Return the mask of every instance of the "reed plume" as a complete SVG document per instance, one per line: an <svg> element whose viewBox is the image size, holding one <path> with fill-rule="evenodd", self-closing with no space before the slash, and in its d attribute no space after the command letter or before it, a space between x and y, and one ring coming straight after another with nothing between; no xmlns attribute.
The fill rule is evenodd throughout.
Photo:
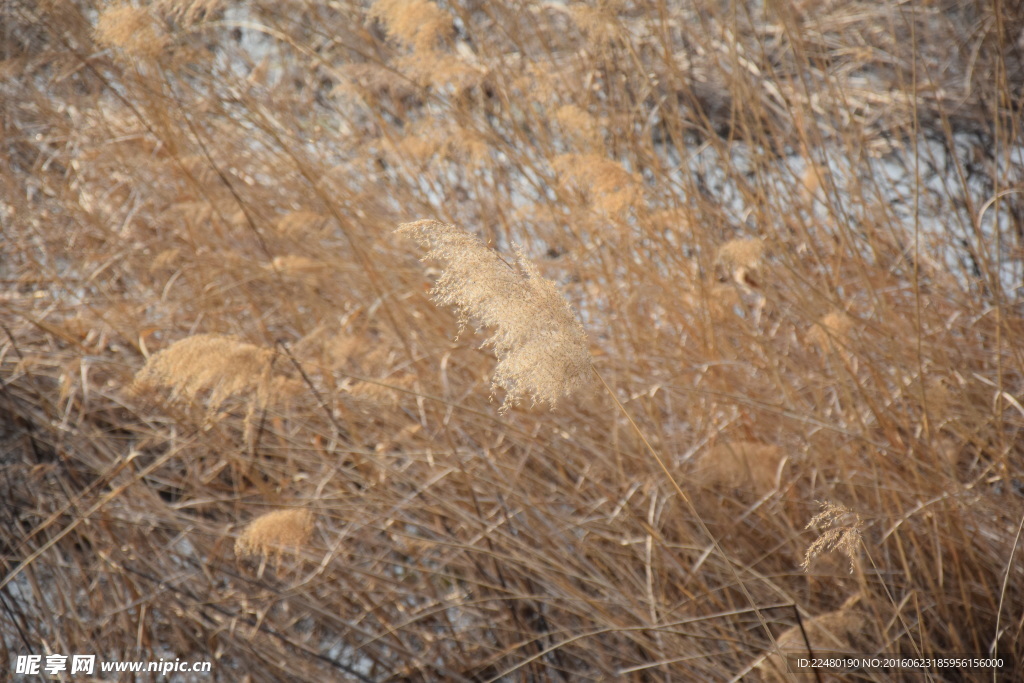
<svg viewBox="0 0 1024 683"><path fill-rule="evenodd" d="M429 53L435 48L439 39L451 30L451 20L436 3L425 0L378 0L371 5L370 16L383 21L389 36L403 41L414 47L416 51Z"/></svg>
<svg viewBox="0 0 1024 683"><path fill-rule="evenodd" d="M269 398L273 352L242 341L233 337L213 334L202 334L184 338L150 357L136 375L132 390L139 391L164 387L171 389L171 398L175 400L195 400L200 394L208 393L206 401L211 410L217 409L232 397L253 393L258 404L265 405Z"/></svg>
<svg viewBox="0 0 1024 683"><path fill-rule="evenodd" d="M460 331L472 322L478 329L487 328L492 332L483 345L493 347L498 362L492 381L493 389L502 388L507 393L501 408L503 413L527 396L534 402L554 406L559 398L587 385L593 372L585 330L553 282L543 278L518 247L514 245L515 263L510 264L476 237L455 226L431 219L401 225L397 232L412 238L429 250L424 258L442 261L447 266L431 290L433 301L453 308L458 316Z"/></svg>
<svg viewBox="0 0 1024 683"><path fill-rule="evenodd" d="M129 391L141 395L164 389L170 389L170 400L175 403L200 402L205 404L209 420L229 401L240 401L246 410L243 423L245 441L252 447L257 437L258 417L273 403L280 401L288 402L302 392L286 377L274 374L274 352L242 341L233 337L214 334L200 334L182 339L149 358L144 366L137 372Z"/></svg>
<svg viewBox="0 0 1024 683"><path fill-rule="evenodd" d="M843 311L833 310L815 322L807 337L810 344L821 352L827 354L837 354L848 360L852 359L853 355L850 349L850 345L854 324L853 318Z"/></svg>
<svg viewBox="0 0 1024 683"><path fill-rule="evenodd" d="M832 502L821 502L821 512L810 520L806 528L821 527L825 530L808 548L801 566L806 570L817 556L827 551L838 550L850 560L850 573L854 572L856 559L859 555L859 550L862 539L863 521L859 515L842 505Z"/></svg>
<svg viewBox="0 0 1024 683"><path fill-rule="evenodd" d="M725 271L726 276L744 289L757 288L760 277L759 273L766 249L765 242L761 239L740 238L728 241L719 248L716 257L716 265Z"/></svg>
<svg viewBox="0 0 1024 683"><path fill-rule="evenodd" d="M553 159L552 165L566 187L572 188L586 196L591 206L609 215L619 215L633 207L642 200L643 194L639 176L626 170L621 164L600 154L563 154Z"/></svg>
<svg viewBox="0 0 1024 683"><path fill-rule="evenodd" d="M103 10L98 19L94 34L97 42L105 46L118 48L127 56L139 58L155 58L162 52L168 41L167 35L162 34L156 21L149 11L126 4L117 4Z"/></svg>
<svg viewBox="0 0 1024 683"><path fill-rule="evenodd" d="M256 556L281 555L285 548L291 548L295 553L309 541L313 531L314 517L308 510L285 509L271 512L258 517L250 523L235 542L235 553L240 556Z"/></svg>

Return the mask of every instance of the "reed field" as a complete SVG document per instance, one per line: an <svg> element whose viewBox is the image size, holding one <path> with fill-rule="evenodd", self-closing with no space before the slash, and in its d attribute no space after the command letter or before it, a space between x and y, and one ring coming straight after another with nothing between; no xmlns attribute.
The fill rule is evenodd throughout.
<svg viewBox="0 0 1024 683"><path fill-rule="evenodd" d="M827 655L1004 658L1001 669L955 664L803 671L798 681L994 681L1024 676L1024 176L1024 8L1006 0L558 1L492 0L0 0L0 680L26 655L97 654L100 660L210 661L210 673L54 675L53 680L304 682L787 681L796 658Z"/></svg>

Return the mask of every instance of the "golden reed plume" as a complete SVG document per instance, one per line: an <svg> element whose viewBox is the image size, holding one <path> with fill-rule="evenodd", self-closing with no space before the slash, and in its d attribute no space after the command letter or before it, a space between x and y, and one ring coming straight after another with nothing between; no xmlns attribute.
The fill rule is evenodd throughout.
<svg viewBox="0 0 1024 683"><path fill-rule="evenodd" d="M492 385L506 390L502 413L525 397L554 406L557 400L588 384L592 376L592 364L584 328L554 283L542 277L516 245L514 266L508 263L476 237L452 225L433 220L423 220L401 225L398 231L430 249L424 258L442 261L446 268L431 290L434 301L452 307L459 317L460 330L470 323L491 330L485 345L493 348L498 359Z"/></svg>

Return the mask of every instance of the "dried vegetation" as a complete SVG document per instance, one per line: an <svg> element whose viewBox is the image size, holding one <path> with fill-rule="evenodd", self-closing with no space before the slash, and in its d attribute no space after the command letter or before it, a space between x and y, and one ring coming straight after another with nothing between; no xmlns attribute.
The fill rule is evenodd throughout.
<svg viewBox="0 0 1024 683"><path fill-rule="evenodd" d="M1020 125L1024 15L1013 3L716 2L358 2L4 0L0 14L0 663L27 652L213 660L207 681L726 680L775 676L786 655L827 648L920 655L999 652L1023 661L1024 568L1016 534L1024 516L1024 306L1024 164ZM858 671L858 680L920 680L918 671ZM980 672L943 670L928 680L975 680Z"/></svg>

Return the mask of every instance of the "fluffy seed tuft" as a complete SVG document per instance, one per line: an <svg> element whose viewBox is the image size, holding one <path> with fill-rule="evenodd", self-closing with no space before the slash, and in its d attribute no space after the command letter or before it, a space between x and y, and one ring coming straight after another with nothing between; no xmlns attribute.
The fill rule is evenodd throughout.
<svg viewBox="0 0 1024 683"><path fill-rule="evenodd" d="M314 519L312 513L307 510L286 509L268 513L258 517L250 523L236 541L235 552L240 556L257 556L280 555L287 547L297 553L301 547L308 543L313 531Z"/></svg>
<svg viewBox="0 0 1024 683"><path fill-rule="evenodd" d="M94 36L100 44L120 49L126 55L139 58L156 58L163 50L167 43L167 37L161 32L155 19L147 10L124 4L119 4L106 9L99 16Z"/></svg>
<svg viewBox="0 0 1024 683"><path fill-rule="evenodd" d="M450 32L451 20L437 4L428 0L376 0L371 7L370 15L384 22L389 36L403 41L413 46L416 51L426 53L433 52L439 40Z"/></svg>
<svg viewBox="0 0 1024 683"><path fill-rule="evenodd" d="M422 220L400 226L398 233L411 237L429 250L424 258L442 261L447 267L431 289L433 301L452 307L458 315L461 331L472 321L478 329L487 328L492 331L484 346L492 346L499 361L491 382L507 392L501 409L503 413L526 396L553 407L558 399L588 384L592 376L592 364L584 328L554 284L542 277L516 245L514 266L508 263L476 237L452 225L433 220Z"/></svg>
<svg viewBox="0 0 1024 683"><path fill-rule="evenodd" d="M132 388L136 391L164 387L171 389L173 400L195 400L200 393L209 392L207 403L212 410L218 408L230 397L254 393L260 405L267 403L274 354L271 350L261 348L232 337L213 334L200 334L182 339L149 358L137 374Z"/></svg>

